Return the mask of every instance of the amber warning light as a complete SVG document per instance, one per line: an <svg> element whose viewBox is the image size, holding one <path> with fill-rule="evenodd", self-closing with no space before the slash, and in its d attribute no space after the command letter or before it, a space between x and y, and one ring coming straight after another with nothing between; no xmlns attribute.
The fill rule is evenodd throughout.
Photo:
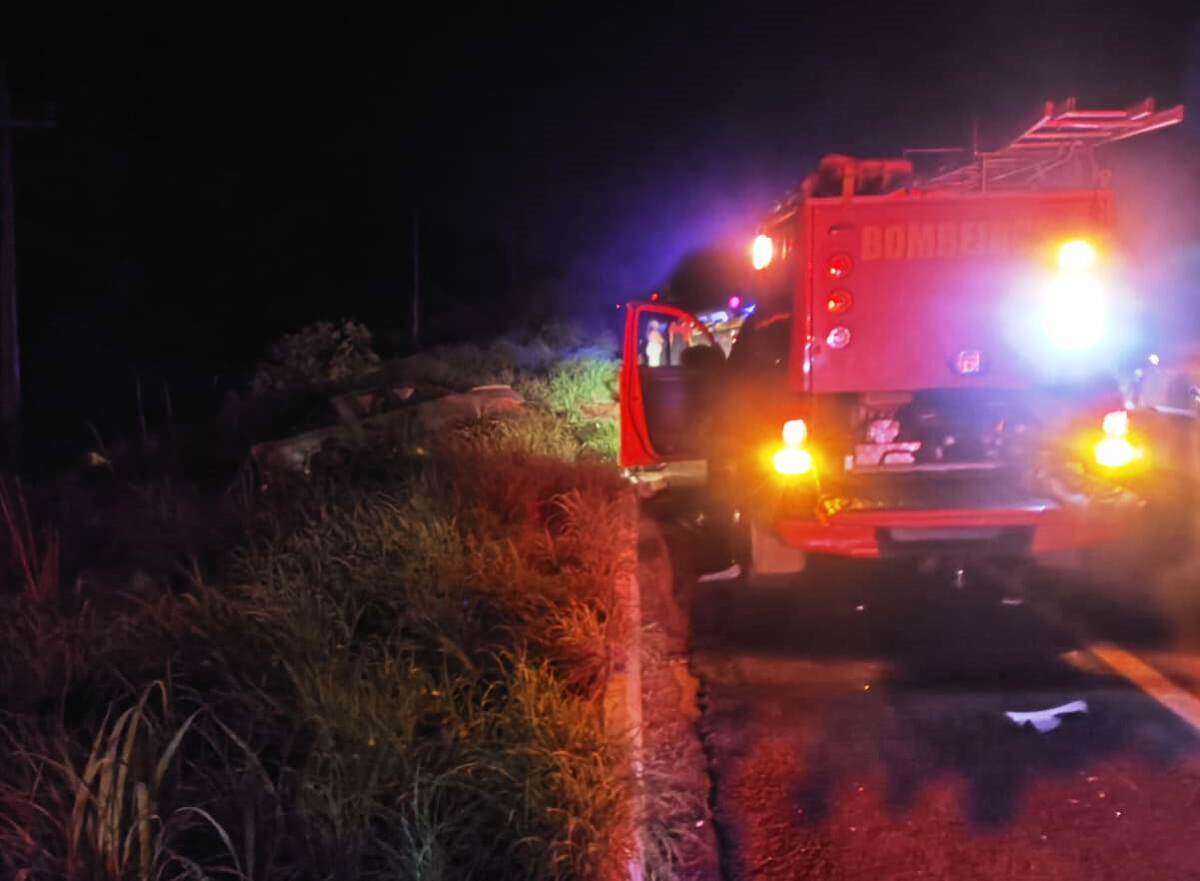
<svg viewBox="0 0 1200 881"><path fill-rule="evenodd" d="M813 468L812 454L805 448L808 433L807 425L803 419L793 419L784 423L782 430L783 446L774 453L772 460L775 471L783 477L794 477L809 473Z"/></svg>
<svg viewBox="0 0 1200 881"><path fill-rule="evenodd" d="M1129 438L1129 420L1127 411L1121 410L1107 413L1102 419L1102 430L1104 437L1093 446L1096 463L1108 469L1118 469L1126 467L1142 457L1143 451L1132 443Z"/></svg>

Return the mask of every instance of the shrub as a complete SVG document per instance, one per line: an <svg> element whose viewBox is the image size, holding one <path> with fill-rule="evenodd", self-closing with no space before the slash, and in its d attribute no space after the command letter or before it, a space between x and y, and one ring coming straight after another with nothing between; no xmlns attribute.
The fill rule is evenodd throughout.
<svg viewBox="0 0 1200 881"><path fill-rule="evenodd" d="M545 408L568 427L581 451L609 461L616 461L619 443L619 430L615 405L619 366L615 361L600 357L589 356L564 359L554 366L545 377L531 377L520 386L520 391L532 402Z"/></svg>
<svg viewBox="0 0 1200 881"><path fill-rule="evenodd" d="M373 349L371 332L363 325L346 319L337 324L326 322L316 322L282 338L271 345L266 358L257 365L252 388L256 394L283 392L357 379L378 369L380 359Z"/></svg>
<svg viewBox="0 0 1200 881"><path fill-rule="evenodd" d="M615 362L595 357L565 359L550 372L547 391L547 403L554 412L568 416L580 413L587 405L610 404L615 401L618 369Z"/></svg>

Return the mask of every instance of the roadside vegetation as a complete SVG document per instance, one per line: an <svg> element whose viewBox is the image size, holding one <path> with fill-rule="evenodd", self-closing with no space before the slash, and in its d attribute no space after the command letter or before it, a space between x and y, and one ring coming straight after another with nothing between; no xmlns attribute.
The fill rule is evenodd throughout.
<svg viewBox="0 0 1200 881"><path fill-rule="evenodd" d="M329 380L328 352L358 376L367 366L453 391L502 380L521 391L528 405L515 414L461 423L433 438L411 420L398 419L387 436L259 491L243 478L216 494L182 477L104 463L40 492L4 480L0 506L8 537L0 638L0 875L24 879L582 879L607 877L629 856L631 821L625 742L605 729L602 692L614 649L626 635L611 592L621 559L615 541L625 497L612 461L616 435L611 412L615 367L603 350L529 339L429 353L406 365L376 364L362 328L348 324L311 331L322 342L341 332L351 342L309 359L298 337L275 347L257 382L260 394Z"/></svg>

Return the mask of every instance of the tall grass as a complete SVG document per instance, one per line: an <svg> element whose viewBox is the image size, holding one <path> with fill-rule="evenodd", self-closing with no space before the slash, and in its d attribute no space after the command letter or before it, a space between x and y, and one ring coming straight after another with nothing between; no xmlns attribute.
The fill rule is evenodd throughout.
<svg viewBox="0 0 1200 881"><path fill-rule="evenodd" d="M288 761L297 768L296 804L321 842L324 865L341 877L374 877L410 871L415 861L448 877L515 878L597 878L609 855L621 853L617 833L625 827L621 745L604 736L597 697L615 624L609 611L615 548L602 535L616 513L617 484L610 473L591 472L535 456L487 455L479 439L471 437L439 455L416 483L333 492L294 530L257 537L237 558L238 586L206 593L200 609L204 628L227 644L240 642L247 657L271 659L280 683L263 692L245 680L263 670L241 663L243 681L227 685L228 703L256 694L258 718L282 713L284 728L304 731L305 744Z"/></svg>
<svg viewBox="0 0 1200 881"><path fill-rule="evenodd" d="M616 403L617 363L611 359L590 357L564 361L550 374L548 401L553 412L568 423L585 451L610 461L616 461L619 445L619 428L615 411L603 412Z"/></svg>
<svg viewBox="0 0 1200 881"><path fill-rule="evenodd" d="M243 877L238 856L226 831L202 805L184 803L182 745L202 709L181 720L175 719L166 681L146 685L134 703L120 710L110 705L84 754L62 728L50 736L29 728L8 728L6 734L12 745L9 771L0 782L0 803L5 821L0 831L5 854L0 863L31 877L134 879L141 881L169 877L206 878L215 875ZM190 837L194 856L180 851ZM151 706L153 698L158 697L158 711ZM205 841L203 851L194 845Z"/></svg>
<svg viewBox="0 0 1200 881"><path fill-rule="evenodd" d="M604 400L611 370L582 363L543 376L544 394L516 418L488 419L461 426L438 444L380 443L246 508L244 539L223 561L191 562L188 588L114 605L77 598L46 618L0 620L0 672L9 683L37 669L37 699L8 704L0 723L16 759L0 766L0 874L42 879L252 878L257 879L589 879L606 877L630 852L625 743L605 733L601 692L615 642L625 635L612 595L619 550L614 545L622 487L613 469L587 453L568 411ZM196 513L165 484L146 484L136 497L156 531L169 533ZM19 497L7 497L10 527L36 562L50 545L32 529ZM45 596L54 570L30 563L29 593ZM22 638L49 640L43 648L6 651Z"/></svg>
<svg viewBox="0 0 1200 881"><path fill-rule="evenodd" d="M52 602L58 599L60 590L60 540L57 530L52 527L44 529L40 538L36 533L23 490L19 482L14 481L11 488L8 482L0 480L0 511L8 537L10 559L18 567L26 597L37 602Z"/></svg>
<svg viewBox="0 0 1200 881"><path fill-rule="evenodd" d="M551 371L548 381L547 402L554 412L567 414L581 411L588 405L612 403L615 399L615 392L617 377L617 366L615 361L594 357L565 359Z"/></svg>

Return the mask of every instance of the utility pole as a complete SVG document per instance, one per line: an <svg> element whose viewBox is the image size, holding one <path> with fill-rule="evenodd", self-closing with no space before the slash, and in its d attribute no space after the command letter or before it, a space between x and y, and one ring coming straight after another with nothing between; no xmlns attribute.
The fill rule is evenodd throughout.
<svg viewBox="0 0 1200 881"><path fill-rule="evenodd" d="M19 457L20 433L21 391L16 273L14 185L13 174L13 138L16 129L48 128L53 124L47 120L19 120L13 118L5 64L0 60L0 428L3 458L7 464L15 466Z"/></svg>
<svg viewBox="0 0 1200 881"><path fill-rule="evenodd" d="M412 254L413 272L411 314L411 335L414 351L419 345L420 328L419 321L420 287L419 221L418 209L414 209L412 227Z"/></svg>

